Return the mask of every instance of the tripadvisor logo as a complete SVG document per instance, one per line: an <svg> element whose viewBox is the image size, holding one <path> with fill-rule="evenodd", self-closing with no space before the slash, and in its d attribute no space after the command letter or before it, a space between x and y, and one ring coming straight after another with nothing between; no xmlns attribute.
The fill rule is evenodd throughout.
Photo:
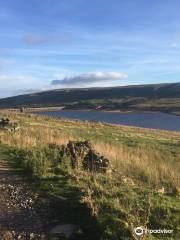
<svg viewBox="0 0 180 240"><path fill-rule="evenodd" d="M144 231L142 227L138 227L134 229L135 234L138 236L142 236L144 232Z"/></svg>
<svg viewBox="0 0 180 240"><path fill-rule="evenodd" d="M172 234L173 232L173 230L169 229L144 229L141 227L138 227L134 228L134 231L137 236L142 236L144 234Z"/></svg>

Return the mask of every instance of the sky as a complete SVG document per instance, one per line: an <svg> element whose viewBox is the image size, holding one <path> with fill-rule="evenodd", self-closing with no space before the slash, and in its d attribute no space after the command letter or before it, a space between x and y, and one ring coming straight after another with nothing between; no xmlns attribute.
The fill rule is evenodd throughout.
<svg viewBox="0 0 180 240"><path fill-rule="evenodd" d="M58 88L91 87L119 86L124 85L175 82L180 82L180 0L153 0L149 1L143 0L51 0L0 0L0 98L21 94Z"/></svg>

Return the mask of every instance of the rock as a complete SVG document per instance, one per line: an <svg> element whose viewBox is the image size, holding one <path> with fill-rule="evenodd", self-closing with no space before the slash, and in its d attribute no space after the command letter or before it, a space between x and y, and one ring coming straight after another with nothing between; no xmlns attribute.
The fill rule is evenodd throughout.
<svg viewBox="0 0 180 240"><path fill-rule="evenodd" d="M83 161L85 157L88 153L91 148L92 148L89 142L87 141L69 141L66 148L66 154L70 156L72 165L73 168L77 168L79 169L83 167Z"/></svg>
<svg viewBox="0 0 180 240"><path fill-rule="evenodd" d="M2 118L0 121L0 126L4 128L4 127L9 125L10 121L8 118Z"/></svg>
<svg viewBox="0 0 180 240"><path fill-rule="evenodd" d="M40 239L43 240L47 240L47 238L45 234L41 234Z"/></svg>
<svg viewBox="0 0 180 240"><path fill-rule="evenodd" d="M19 127L17 123L15 122L10 121L10 119L8 118L1 118L0 121L0 128L4 129L8 131L12 131L19 130Z"/></svg>
<svg viewBox="0 0 180 240"><path fill-rule="evenodd" d="M13 240L14 238L13 239L13 235L10 231L6 231L6 233L5 231L2 237L2 240Z"/></svg>
<svg viewBox="0 0 180 240"><path fill-rule="evenodd" d="M161 194L164 194L165 192L165 188L163 187L157 190L157 192Z"/></svg>
<svg viewBox="0 0 180 240"><path fill-rule="evenodd" d="M69 224L65 225L58 225L53 228L50 232L51 237L53 237L50 239L54 239L54 237L64 237L68 239L68 238L72 237L72 236L75 232L77 230L77 226L73 224Z"/></svg>
<svg viewBox="0 0 180 240"><path fill-rule="evenodd" d="M106 172L107 169L109 164L109 160L103 156L101 156L98 152L97 154L94 150L90 149L88 153L85 157L83 161L83 165L85 169L87 169L91 171L102 172Z"/></svg>
<svg viewBox="0 0 180 240"><path fill-rule="evenodd" d="M110 161L106 158L95 151L89 141L69 141L66 148L66 153L71 159L72 167L75 168L81 169L82 168L90 171L105 172L108 168Z"/></svg>
<svg viewBox="0 0 180 240"><path fill-rule="evenodd" d="M30 240L35 239L34 237L35 237L34 233L31 233L30 236Z"/></svg>

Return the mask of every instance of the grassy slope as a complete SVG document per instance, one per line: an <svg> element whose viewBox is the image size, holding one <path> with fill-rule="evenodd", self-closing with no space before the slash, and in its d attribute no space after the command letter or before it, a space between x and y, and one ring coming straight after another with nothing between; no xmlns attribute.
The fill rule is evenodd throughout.
<svg viewBox="0 0 180 240"><path fill-rule="evenodd" d="M18 121L21 126L20 132L8 132L0 131L0 142L8 145L14 148L19 148L32 151L39 149L41 146L45 146L49 143L64 144L70 139L82 140L83 139L90 139L97 150L111 159L111 163L115 170L112 175L92 174L82 171L73 171L60 166L58 166L59 171L56 172L53 170L43 176L40 187L45 190L58 196L65 197L66 185L63 185L60 179L66 174L68 185L79 189L81 196L81 202L85 203L90 207L91 213L97 220L102 235L107 239L121 239L130 236L131 225L135 226L144 225L148 214L147 210L150 209L150 213L148 227L153 229L162 228L174 229L173 237L169 236L169 239L178 239L178 224L180 207L180 203L177 195L173 190L179 188L179 168L180 150L179 146L180 133L173 132L152 130L130 127L115 126L108 124L99 124L87 122L54 119L43 117L20 115L12 115L11 113L10 118ZM163 239L164 235L156 235L146 238L153 239ZM165 193L159 193L162 188L165 188ZM148 207L150 200L150 207Z"/></svg>
<svg viewBox="0 0 180 240"><path fill-rule="evenodd" d="M0 99L0 108L9 108L25 106L26 107L37 107L60 106L64 106L69 109L88 109L111 110L124 110L153 111L174 112L180 112L180 83L175 83L173 84L157 84L133 86L120 87L104 88L97 88L75 89L62 89L30 94L13 97L2 99Z"/></svg>

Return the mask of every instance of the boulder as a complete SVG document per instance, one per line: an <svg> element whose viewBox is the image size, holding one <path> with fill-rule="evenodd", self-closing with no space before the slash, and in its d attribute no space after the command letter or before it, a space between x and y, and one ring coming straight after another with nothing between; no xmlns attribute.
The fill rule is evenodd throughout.
<svg viewBox="0 0 180 240"><path fill-rule="evenodd" d="M8 118L4 118L0 119L0 126L3 128L9 125L10 121L10 119Z"/></svg>
<svg viewBox="0 0 180 240"><path fill-rule="evenodd" d="M9 118L1 118L0 121L0 128L3 129L10 131L14 131L19 130L19 127L17 123L15 122L11 122Z"/></svg>
<svg viewBox="0 0 180 240"><path fill-rule="evenodd" d="M101 156L98 152L97 154L94 150L90 149L86 156L84 157L83 164L84 169L86 169L91 171L102 172L106 172L107 169L109 165L109 160L103 156Z"/></svg>
<svg viewBox="0 0 180 240"><path fill-rule="evenodd" d="M12 235L11 231L5 231L3 234L1 239L4 240L13 240L14 238L13 237L13 233ZM1 236L0 235L0 237L1 237Z"/></svg>
<svg viewBox="0 0 180 240"><path fill-rule="evenodd" d="M62 237L64 240L64 238L66 239L70 239L76 231L77 230L77 226L73 224L68 224L64 225L58 225L53 228L50 232L50 234L51 238L49 239L56 239L56 237Z"/></svg>
<svg viewBox="0 0 180 240"><path fill-rule="evenodd" d="M69 141L66 148L66 154L71 157L72 168L83 169L85 169L91 171L102 172L106 172L106 171L108 168L110 161L106 158L98 153L93 149L92 144L88 141Z"/></svg>

